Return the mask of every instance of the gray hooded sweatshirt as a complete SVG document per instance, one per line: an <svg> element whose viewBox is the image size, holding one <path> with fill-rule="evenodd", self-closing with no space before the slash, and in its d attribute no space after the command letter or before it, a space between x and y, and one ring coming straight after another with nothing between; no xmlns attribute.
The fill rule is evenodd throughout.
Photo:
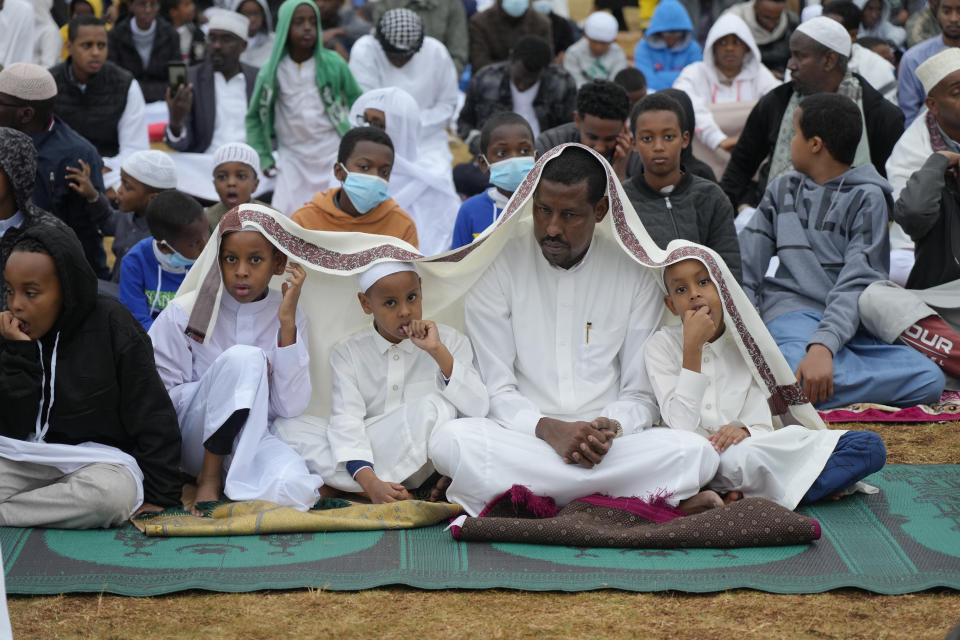
<svg viewBox="0 0 960 640"><path fill-rule="evenodd" d="M888 279L889 266L888 219L892 206L891 187L870 164L852 169L821 186L800 172L788 172L768 185L756 213L739 238L743 268L743 289L766 323L786 313L797 311L812 311L824 314L823 318L808 344L822 343L835 355L859 329L858 299L864 288L875 281ZM770 258L779 257L779 265L772 276L766 275Z"/></svg>

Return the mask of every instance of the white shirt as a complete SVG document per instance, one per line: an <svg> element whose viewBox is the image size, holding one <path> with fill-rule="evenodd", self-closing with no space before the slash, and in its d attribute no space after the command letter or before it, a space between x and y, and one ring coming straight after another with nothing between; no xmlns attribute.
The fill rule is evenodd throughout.
<svg viewBox="0 0 960 640"><path fill-rule="evenodd" d="M35 13L31 4L22 0L6 0L0 13L0 44L0 66L6 67L16 62L33 63L35 34Z"/></svg>
<svg viewBox="0 0 960 640"><path fill-rule="evenodd" d="M246 80L243 72L238 72L228 81L221 72L214 72L215 115L213 136L208 150L214 151L224 144L232 142L246 142L245 118L248 105L246 90Z"/></svg>
<svg viewBox="0 0 960 640"><path fill-rule="evenodd" d="M438 392L453 404L463 416L482 417L487 414L489 404L485 386L473 364L473 351L467 338L451 327L438 325L440 339L455 359L449 383L445 382L438 364L431 356L408 340L393 344L385 339L372 327L350 336L334 347L331 356L333 375L332 410L328 438L338 463L359 460L373 461L373 454L364 426L364 420L390 413L412 400Z"/></svg>
<svg viewBox="0 0 960 640"><path fill-rule="evenodd" d="M683 346L682 325L663 326L647 342L645 354L646 369L658 400L663 421L670 427L709 436L726 424L737 423L748 428L752 435L773 430L771 413L765 395L736 346L731 330L727 329L715 342L705 344L702 351L701 373L682 368Z"/></svg>
<svg viewBox="0 0 960 640"><path fill-rule="evenodd" d="M281 58L277 68L278 97L275 104L275 126L277 138L282 149L308 156L326 153L336 154L340 138L326 114L316 81L315 60L311 57L299 64L293 61L288 54ZM318 146L321 141L326 143Z"/></svg>
<svg viewBox="0 0 960 640"><path fill-rule="evenodd" d="M565 420L592 420L600 416L618 420L627 434L650 427L659 414L643 363L643 345L660 322L662 296L651 273L630 259L614 241L596 233L586 255L578 264L567 270L548 264L531 233L511 240L468 294L465 301L465 321L490 398L490 417L508 428L534 435L537 422L543 416Z"/></svg>
<svg viewBox="0 0 960 640"><path fill-rule="evenodd" d="M12 228L17 228L23 223L23 216L22 212L18 210L13 216L4 220L0 220L0 237L3 237L8 230Z"/></svg>
<svg viewBox="0 0 960 640"><path fill-rule="evenodd" d="M514 112L520 115L526 120L533 130L534 140L540 135L540 126L533 104L540 87L540 80L525 91L521 91L510 81L510 87L513 109Z"/></svg>
<svg viewBox="0 0 960 640"><path fill-rule="evenodd" d="M279 291L272 289L262 301L239 303L224 290L215 327L202 345L184 334L190 315L175 303L169 304L154 322L149 332L153 344L158 371L179 415L192 397L192 388L223 351L235 345L249 345L261 348L265 353L271 369L269 410L270 420L277 416L290 417L299 415L305 410L311 395L306 317L298 307L296 315L297 336L294 344L282 348L278 347L280 325L277 313L282 297Z"/></svg>

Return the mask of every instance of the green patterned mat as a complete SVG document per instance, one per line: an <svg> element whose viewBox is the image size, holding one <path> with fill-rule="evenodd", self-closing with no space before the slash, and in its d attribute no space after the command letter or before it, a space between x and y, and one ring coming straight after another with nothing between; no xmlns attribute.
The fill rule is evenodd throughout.
<svg viewBox="0 0 960 640"><path fill-rule="evenodd" d="M823 538L811 545L735 550L651 550L578 548L512 544L469 544L455 542L441 525L409 530L189 538L148 538L131 526L103 532L0 528L8 592L14 594L51 594L77 592L106 592L132 596L150 596L190 589L230 592L311 587L338 590L357 590L398 583L419 588L495 588L576 591L607 588L641 591L675 590L702 593L743 587L778 593L815 593L843 587L856 587L880 593L901 594L936 587L960 588L960 465L891 465L868 480L882 490L879 495L854 497L802 510L822 523Z"/></svg>

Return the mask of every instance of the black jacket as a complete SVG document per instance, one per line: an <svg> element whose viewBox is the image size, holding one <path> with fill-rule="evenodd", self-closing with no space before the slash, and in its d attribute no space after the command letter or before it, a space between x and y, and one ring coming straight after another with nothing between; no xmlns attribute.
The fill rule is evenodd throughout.
<svg viewBox="0 0 960 640"><path fill-rule="evenodd" d="M189 67L187 71L187 82L193 86L193 100L191 109L184 121L181 140L173 141L165 133L166 143L176 151L203 153L210 147L214 132L216 111L216 101L213 65L207 60L200 64ZM248 103L253 91L258 71L257 68L241 63L241 72L245 79L247 99Z"/></svg>
<svg viewBox="0 0 960 640"><path fill-rule="evenodd" d="M110 445L133 455L144 474L144 500L166 507L180 504L181 486L179 471L181 440L176 413L157 372L151 341L142 327L121 303L97 295L97 280L84 258L80 244L69 230L46 226L34 226L22 234L43 244L54 260L61 285L63 304L61 315L52 329L37 341L0 341L0 435L23 440L34 432L39 408L51 426L44 439L51 443L78 444L89 441ZM56 342L56 368L50 367ZM41 394L42 387L47 387L49 393Z"/></svg>
<svg viewBox="0 0 960 640"><path fill-rule="evenodd" d="M126 108L128 95L133 78L130 72L107 60L100 70L89 79L83 90L75 80L72 72L72 59L68 58L49 70L58 84L54 107L55 113L81 135L93 144L102 157L115 157L119 151L119 138L118 123Z"/></svg>
<svg viewBox="0 0 960 640"><path fill-rule="evenodd" d="M732 151L730 161L722 177L720 185L735 207L745 203L756 207L768 181L769 162L763 163L775 149L781 121L793 92L793 83L787 83L773 89L763 96L754 107L749 115L737 144ZM862 98L871 162L882 176L886 176L885 165L897 141L904 132L904 114L898 107L888 101L858 74L853 74L862 86ZM759 184L752 182L753 177L760 168Z"/></svg>
<svg viewBox="0 0 960 640"><path fill-rule="evenodd" d="M176 29L163 18L156 17L156 30L149 60L145 69L134 43L131 23L133 16L116 24L108 35L108 54L109 60L129 71L139 83L147 103L164 100L169 80L167 66L169 62L182 62L179 34Z"/></svg>
<svg viewBox="0 0 960 640"><path fill-rule="evenodd" d="M945 175L949 160L939 153L933 153L920 169L912 174L894 205L893 216L915 243L915 263L905 284L907 289L925 289L960 279L960 193L954 174Z"/></svg>
<svg viewBox="0 0 960 640"><path fill-rule="evenodd" d="M734 225L734 213L732 207L716 183L686 172L669 195L660 194L649 187L642 174L631 178L623 183L624 189L644 227L659 248L665 249L671 240L682 239L704 245L716 251L726 263L738 282L742 280L740 249Z"/></svg>

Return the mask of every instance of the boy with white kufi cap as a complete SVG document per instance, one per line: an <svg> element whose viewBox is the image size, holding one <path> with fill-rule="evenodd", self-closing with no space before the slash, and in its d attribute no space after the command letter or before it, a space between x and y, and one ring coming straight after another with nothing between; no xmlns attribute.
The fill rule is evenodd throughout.
<svg viewBox="0 0 960 640"><path fill-rule="evenodd" d="M265 203L252 198L259 186L260 164L258 153L249 145L242 142L230 142L219 147L214 154L213 163L213 182L220 201L206 208L204 212L212 232L226 213L232 208L241 204L250 203L270 206Z"/></svg>
<svg viewBox="0 0 960 640"><path fill-rule="evenodd" d="M611 14L599 11L591 14L584 23L584 36L565 51L563 67L572 74L578 86L595 79L604 79L612 81L616 73L628 67L625 53L615 41L618 31L617 21Z"/></svg>
<svg viewBox="0 0 960 640"><path fill-rule="evenodd" d="M454 329L422 318L421 282L413 263L390 261L374 264L358 276L360 306L366 314L374 316L372 326L347 338L335 346L330 359L334 379L331 417L327 431L296 420L275 424L279 436L298 450L312 472L322 475L325 484L348 492L362 492L375 504L411 498L410 489L430 488L430 499L441 499L446 483L431 478L435 471L428 457L428 440L436 427L459 416L485 417L489 407L487 391L473 364L473 350L469 339Z"/></svg>

